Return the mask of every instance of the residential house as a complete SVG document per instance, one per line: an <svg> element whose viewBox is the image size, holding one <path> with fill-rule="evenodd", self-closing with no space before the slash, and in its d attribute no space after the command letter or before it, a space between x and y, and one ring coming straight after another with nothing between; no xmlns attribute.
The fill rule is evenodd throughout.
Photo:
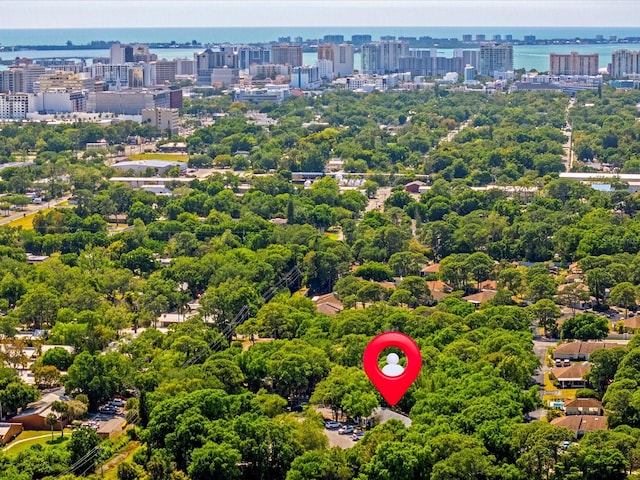
<svg viewBox="0 0 640 480"><path fill-rule="evenodd" d="M468 295L461 298L473 304L477 307L481 304L489 301L494 298L498 291L492 290L485 290L474 294Z"/></svg>
<svg viewBox="0 0 640 480"><path fill-rule="evenodd" d="M602 404L599 400L591 398L578 398L564 403L564 407L566 415L594 415L601 416L603 413L603 408Z"/></svg>
<svg viewBox="0 0 640 480"><path fill-rule="evenodd" d="M590 372L591 364L587 362L580 364L576 364L566 367L559 367L551 370L551 374L559 383L561 389L570 388L587 388L587 382L585 379L586 375Z"/></svg>
<svg viewBox="0 0 640 480"><path fill-rule="evenodd" d="M621 344L601 342L590 342L577 341L573 342L569 342L558 345L554 348L553 355L553 359L560 359L562 360L567 359L576 361L583 360L589 361L591 353L600 349L621 347Z"/></svg>
<svg viewBox="0 0 640 480"><path fill-rule="evenodd" d="M335 315L343 310L344 310L344 306L334 293L331 293L319 296L315 296L311 299L316 305L317 311L329 315Z"/></svg>
<svg viewBox="0 0 640 480"><path fill-rule="evenodd" d="M435 301L440 301L453 291L451 287L445 283L439 280L426 281L432 297Z"/></svg>
<svg viewBox="0 0 640 480"><path fill-rule="evenodd" d="M608 429L606 417L602 416L586 415L573 415L569 416L561 417L552 420L550 424L566 428L574 432L576 440L580 438L587 432L602 430L606 430Z"/></svg>
<svg viewBox="0 0 640 480"><path fill-rule="evenodd" d="M423 267L420 273L420 277L424 277L436 274L439 272L440 264L438 263L434 263L436 264L427 265Z"/></svg>

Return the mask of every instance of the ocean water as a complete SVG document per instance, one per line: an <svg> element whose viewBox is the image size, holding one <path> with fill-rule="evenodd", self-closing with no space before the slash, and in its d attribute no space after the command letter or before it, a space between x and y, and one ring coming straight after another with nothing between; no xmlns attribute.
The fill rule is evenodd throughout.
<svg viewBox="0 0 640 480"><path fill-rule="evenodd" d="M327 34L343 34L349 40L353 34L371 34L374 40L384 35L407 36L430 36L436 38L461 38L465 34L485 34L489 40L496 34L504 36L510 34L516 39L522 39L526 35L534 35L540 39L553 39L594 38L601 34L605 39L614 34L619 38L626 37L640 37L640 28L596 27L581 28L571 27L391 27L328 27L297 27L205 28L116 28L92 29L0 29L0 45L62 45L70 41L75 44L87 44L93 41L111 41L149 43L172 42L183 43L195 40L201 43L231 42L236 43L255 43L272 41L280 37L294 37L299 36L305 39L318 39Z"/></svg>
<svg viewBox="0 0 640 480"><path fill-rule="evenodd" d="M431 36L435 38L462 38L462 34L485 34L489 38L496 34L512 34L514 39L522 39L524 35L535 35L540 39L552 39L593 38L597 35L603 35L605 39L614 34L619 38L640 36L640 29L596 28L478 28L471 27L389 28L348 29L342 28L306 28L212 28L138 29L0 30L0 46L21 45L62 45L69 41L77 45L87 44L93 41L120 41L124 43L169 43L173 41L177 43L196 41L203 43L255 43L272 41L283 36L310 38L321 38L326 34L343 34L348 41L353 34L371 34L374 39L379 39L381 35L412 36ZM621 48L640 51L640 43L623 44L514 45L514 67L544 71L549 70L549 54L576 51L580 53L598 53L601 69L611 62L611 52ZM108 49L67 50L38 50L0 51L0 60L10 60L19 57L34 58L82 58L109 57ZM151 48L152 53L156 53L160 59L191 58L198 48ZM304 64L315 64L316 54L308 52L304 54ZM438 49L439 55L452 56L452 50ZM361 56L357 53L353 64L359 69Z"/></svg>

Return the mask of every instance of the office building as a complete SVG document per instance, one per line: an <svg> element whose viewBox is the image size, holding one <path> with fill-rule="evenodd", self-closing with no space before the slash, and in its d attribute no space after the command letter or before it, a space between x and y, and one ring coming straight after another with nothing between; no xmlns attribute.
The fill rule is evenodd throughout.
<svg viewBox="0 0 640 480"><path fill-rule="evenodd" d="M360 46L366 43L370 43L372 41L372 37L371 35L363 34L359 34L361 35L355 34L357 35L352 35L351 39L351 43L356 46Z"/></svg>
<svg viewBox="0 0 640 480"><path fill-rule="evenodd" d="M354 71L354 49L353 45L343 43L338 45L339 44L318 45L318 60L329 60L333 62L333 72L334 76L345 76L352 75Z"/></svg>
<svg viewBox="0 0 640 480"><path fill-rule="evenodd" d="M38 93L34 95L34 111L43 114L74 113L79 112L86 112L87 100L87 93L78 91L74 92L62 89L58 91L50 90Z"/></svg>
<svg viewBox="0 0 640 480"><path fill-rule="evenodd" d="M302 66L302 47L299 45L294 45L282 44L280 45L273 45L271 48L271 63L278 64L287 64L293 67Z"/></svg>
<svg viewBox="0 0 640 480"><path fill-rule="evenodd" d="M613 51L612 55L611 68L610 74L612 78L624 78L630 75L640 74L640 51L632 51L624 49Z"/></svg>
<svg viewBox="0 0 640 480"><path fill-rule="evenodd" d="M290 96L290 86L267 85L263 88L247 88L234 90L233 98L235 102L245 103L249 102L259 104L259 103L270 102L280 104Z"/></svg>
<svg viewBox="0 0 640 480"><path fill-rule="evenodd" d="M170 83L174 82L177 72L177 62L174 60L169 61L167 60L159 60L155 62L155 72L156 84L162 85L166 83Z"/></svg>
<svg viewBox="0 0 640 480"><path fill-rule="evenodd" d="M132 90L93 92L89 93L87 104L87 111L98 113L111 113L133 115L140 115L143 109L164 108L170 108L170 91L167 89L130 89Z"/></svg>
<svg viewBox="0 0 640 480"><path fill-rule="evenodd" d="M223 67L225 68L217 68L213 69L211 79L211 84L217 87L224 87L236 84L239 82L239 69L233 68Z"/></svg>
<svg viewBox="0 0 640 480"><path fill-rule="evenodd" d="M568 54L550 54L550 71L551 75L580 75L593 76L598 75L599 65L599 56L597 53L591 54L580 54L576 52L572 52Z"/></svg>
<svg viewBox="0 0 640 480"><path fill-rule="evenodd" d="M88 73L75 73L68 71L57 71L57 72L40 76L38 81L34 82L34 92L60 91L60 90L68 92L95 91L95 80L91 78Z"/></svg>
<svg viewBox="0 0 640 480"><path fill-rule="evenodd" d="M35 111L35 100L34 95L25 93L0 93L0 119L13 119L17 120L22 119L26 119L28 114Z"/></svg>
<svg viewBox="0 0 640 480"><path fill-rule="evenodd" d="M399 61L400 58L409 56L409 44L406 42L391 40L393 41L384 41L368 43L363 45L361 51L361 71L365 74L381 74L395 72L399 71L400 66Z"/></svg>
<svg viewBox="0 0 640 480"><path fill-rule="evenodd" d="M219 49L214 50L209 48L202 52L196 53L194 55L196 65L197 85L211 85L211 76L214 69L227 67L230 68L238 68L238 59L232 50L223 51Z"/></svg>
<svg viewBox="0 0 640 480"><path fill-rule="evenodd" d="M481 74L487 76L493 76L493 72L498 71L508 71L513 70L513 46L510 44L486 43L481 45L479 53L479 69Z"/></svg>
<svg viewBox="0 0 640 480"><path fill-rule="evenodd" d="M193 59L189 59L183 58L185 59L175 59L176 67L176 75L181 75L196 76L196 63Z"/></svg>
<svg viewBox="0 0 640 480"><path fill-rule="evenodd" d="M305 90L319 87L321 83L318 67L307 66L303 67L293 67L291 75L290 86L293 88L297 88Z"/></svg>
<svg viewBox="0 0 640 480"><path fill-rule="evenodd" d="M181 87L175 86L169 86L169 108L174 109L181 109L183 106L183 92Z"/></svg>
<svg viewBox="0 0 640 480"><path fill-rule="evenodd" d="M113 43L110 48L110 63L118 65L135 61L134 60L133 53L133 49L131 46L118 43Z"/></svg>
<svg viewBox="0 0 640 480"><path fill-rule="evenodd" d="M149 109L142 109L141 113L142 117L142 124L150 125L159 129L159 130L168 132L170 137L171 136L178 133L179 123L179 113L178 109L166 108L153 108Z"/></svg>

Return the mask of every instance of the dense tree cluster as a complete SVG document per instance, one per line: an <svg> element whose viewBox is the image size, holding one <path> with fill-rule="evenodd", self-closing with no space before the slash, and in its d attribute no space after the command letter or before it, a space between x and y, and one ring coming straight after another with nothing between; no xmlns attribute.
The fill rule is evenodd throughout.
<svg viewBox="0 0 640 480"><path fill-rule="evenodd" d="M224 113L214 124L197 130L185 140L193 166L215 166L254 171L243 177L228 172L169 186L172 196L160 196L108 182L107 152L76 155L83 143L104 138L113 145L130 135L154 136L127 123L109 127L9 125L0 129L0 158L10 160L36 155L32 165L2 169L2 205L23 205L26 192L43 179L52 198L71 190L75 201L71 208L47 209L34 216L33 229L0 228L0 335L2 359L10 367L26 366L25 345L68 344L39 355L32 368L36 385L43 388L63 385L74 400L55 406L53 419L78 419L116 394L129 396L127 418L138 425L122 442L140 441L135 454L117 467L118 479L242 478L247 479L530 479L623 478L638 469L640 365L635 339L625 348L595 351L590 379L596 396L603 399L612 431L592 433L564 452L560 446L574 434L545 422L523 423L540 404L530 377L539 364L532 351L531 322L568 339L601 339L609 332L609 321L593 313L573 315L558 328L559 304L572 306L593 295L596 307L635 310L640 274L640 230L637 224L638 199L621 188L608 195L580 183L559 179L567 97L549 93L498 95L437 91L359 95L340 91L259 108L277 123L264 128L252 120L246 106L212 94L187 101L188 113ZM394 420L368 429L363 439L349 450L328 447L317 405L326 406L325 414L366 424L384 401L362 372L362 354L369 340L383 331L403 331L419 343L424 363L420 375L396 408L413 422L409 428ZM96 464L116 455L116 445L100 442L90 429L77 429L65 446L34 447L0 461L1 478L24 480L91 474ZM317 178L308 189L291 183L291 171L322 171L332 157L341 157L347 173L372 172L362 189L341 189L333 177ZM38 390L21 382L12 368L0 370L0 397L4 414L13 414L38 397ZM628 106L634 97L605 91L594 107L575 106L571 116L583 111L604 114L603 105ZM334 292L345 308L333 317L319 312L310 297ZM460 297L479 291L485 282L495 281L499 294L478 308ZM427 193L411 195L402 186L417 173L430 174ZM578 260L583 282L567 282L566 274L550 268L551 261L564 266ZM153 327L170 311L182 320L163 333ZM45 331L37 341L15 338L18 327ZM372 208L371 199L380 186L392 187L391 194ZM572 121L579 132L596 120L587 114ZM448 297L435 302L435 280L446 286ZM51 256L42 264L27 264L27 253ZM449 142L440 140L467 120L470 124ZM514 189L476 189L489 183L510 184ZM633 149L631 123L619 131ZM439 272L423 276L427 263L439 263ZM609 138L606 155L618 155Z"/></svg>

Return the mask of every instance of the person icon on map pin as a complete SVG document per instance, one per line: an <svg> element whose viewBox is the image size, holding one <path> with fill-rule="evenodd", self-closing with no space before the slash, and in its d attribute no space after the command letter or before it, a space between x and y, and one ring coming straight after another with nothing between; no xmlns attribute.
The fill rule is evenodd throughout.
<svg viewBox="0 0 640 480"><path fill-rule="evenodd" d="M387 363L382 369L382 373L390 377L395 377L400 375L404 372L404 368L398 364L399 360L399 356L395 353L388 354L386 359Z"/></svg>

